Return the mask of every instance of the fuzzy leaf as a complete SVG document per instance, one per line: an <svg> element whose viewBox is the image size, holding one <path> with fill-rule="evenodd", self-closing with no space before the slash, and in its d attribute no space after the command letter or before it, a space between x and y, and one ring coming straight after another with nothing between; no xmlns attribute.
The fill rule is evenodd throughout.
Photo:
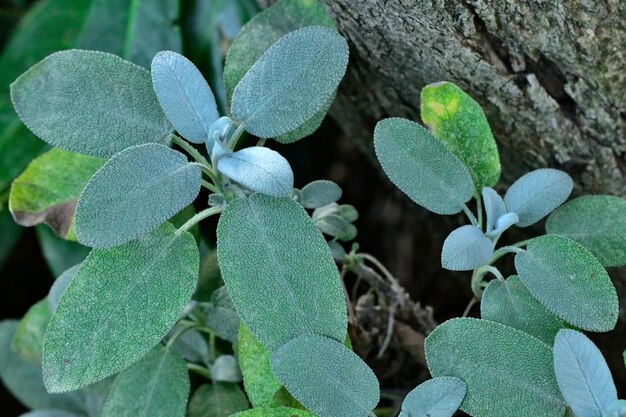
<svg viewBox="0 0 626 417"><path fill-rule="evenodd" d="M320 417L366 417L371 415L371 411L379 402L379 384L372 370L354 353L340 342L316 334L304 334L289 341L272 353L270 357L270 365L274 373L292 395L305 406Z"/></svg>
<svg viewBox="0 0 626 417"><path fill-rule="evenodd" d="M237 339L240 323L239 317L234 309L228 308L213 304L203 308L204 317L207 325L210 329L214 331L216 335L223 339L234 343Z"/></svg>
<svg viewBox="0 0 626 417"><path fill-rule="evenodd" d="M419 124L402 118L388 118L377 123L374 134L374 144L377 157L383 169L392 182L415 202L429 210L438 214L454 214L461 211L464 203L472 197L473 191L472 179L468 170L463 164L445 145Z"/></svg>
<svg viewBox="0 0 626 417"><path fill-rule="evenodd" d="M475 417L517 417L521 415L551 417L562 417L565 411L565 404L558 388L552 365L552 350L546 345L528 334L495 322L470 318L456 318L439 325L425 340L425 351L429 370L434 377L453 376L463 380L467 386L467 393L460 409Z"/></svg>
<svg viewBox="0 0 626 417"><path fill-rule="evenodd" d="M242 375L236 358L231 355L220 355L214 362L210 369L212 380L216 382L230 382L237 383L242 382Z"/></svg>
<svg viewBox="0 0 626 417"><path fill-rule="evenodd" d="M483 319L494 321L525 332L551 346L558 331L565 326L563 321L554 315L536 300L524 286L517 276L511 276L504 282L495 279L489 283L483 294L480 305L481 315Z"/></svg>
<svg viewBox="0 0 626 417"><path fill-rule="evenodd" d="M301 191L302 195L302 200L301 202L304 207L308 209L314 209L325 206L329 204L334 203L339 200L342 194L342 189L334 182L326 180L318 180L310 183L303 187Z"/></svg>
<svg viewBox="0 0 626 417"><path fill-rule="evenodd" d="M306 410L299 409L288 407L280 406L271 408L261 407L255 408L245 411L234 414L229 417L316 417L316 415Z"/></svg>
<svg viewBox="0 0 626 417"><path fill-rule="evenodd" d="M502 215L497 219L494 228L491 232L486 235L490 237L494 236L498 237L505 231L511 227L519 222L519 217L515 212L510 212Z"/></svg>
<svg viewBox="0 0 626 417"><path fill-rule="evenodd" d="M443 267L449 270L462 271L468 271L482 266L487 264L493 254L494 246L493 242L487 237L483 233L478 227L471 225L466 225L452 231L444 242L441 255L441 262Z"/></svg>
<svg viewBox="0 0 626 417"><path fill-rule="evenodd" d="M504 196L504 200L507 207L507 211L516 213L519 217L518 227L525 227L534 224L549 214L566 200L570 194L573 188L573 182L570 176L564 172L554 169L539 169L526 174L513 183Z"/></svg>
<svg viewBox="0 0 626 417"><path fill-rule="evenodd" d="M603 417L602 412L617 400L617 392L608 365L598 348L583 334L574 330L562 329L556 336L554 344L554 367L559 388L568 405L577 417Z"/></svg>
<svg viewBox="0 0 626 417"><path fill-rule="evenodd" d="M200 72L191 61L179 54L171 51L162 51L157 54L152 61L151 71L153 86L162 109L178 133L191 142L200 144L205 142L211 125L219 118L216 102L210 87Z"/></svg>
<svg viewBox="0 0 626 417"><path fill-rule="evenodd" d="M220 159L218 163L218 170L227 177L254 191L277 197L282 197L290 195L293 187L293 173L288 161L278 153L267 148L255 146L243 149L225 156Z"/></svg>
<svg viewBox="0 0 626 417"><path fill-rule="evenodd" d="M480 105L455 84L448 82L440 82L424 86L421 93L421 117L426 126L428 126L435 136L444 142L460 160L464 162L470 171L476 190L480 191L484 187L490 187L496 184L500 176L501 168L497 146L485 115Z"/></svg>
<svg viewBox="0 0 626 417"><path fill-rule="evenodd" d="M608 274L597 259L584 247L569 238L557 235L546 235L531 240L526 250L516 255L515 264L520 280L537 300L560 318L575 326L589 331L604 332L614 329L618 316L618 301L615 289Z"/></svg>
<svg viewBox="0 0 626 417"><path fill-rule="evenodd" d="M345 340L347 319L345 300L337 269L325 240L304 209L297 203L289 198L278 199L260 194L255 194L250 197L237 199L231 202L220 217L218 228L218 257L223 280L242 321L265 347L273 350L300 334L311 332L322 334L340 341Z"/></svg>
<svg viewBox="0 0 626 417"><path fill-rule="evenodd" d="M626 417L626 400L616 400L607 408L602 412L602 417Z"/></svg>
<svg viewBox="0 0 626 417"><path fill-rule="evenodd" d="M41 365L41 357L44 335L51 316L51 312L48 303L47 299L44 298L32 306L22 318L14 336L11 347L21 358L29 362L37 365Z"/></svg>
<svg viewBox="0 0 626 417"><path fill-rule="evenodd" d="M70 232L79 195L91 177L102 165L104 161L98 158L82 155L56 148L55 147L32 161L21 175L16 178L12 184L9 200L9 207L17 223L27 227L42 223L48 224L59 236L66 238L74 236Z"/></svg>
<svg viewBox="0 0 626 417"><path fill-rule="evenodd" d="M264 138L276 137L299 127L323 108L327 101L333 94L345 72L348 60L348 48L346 40L334 30L319 26L311 26L296 30L282 37L268 49L250 69L237 85L233 93L231 109L233 118L245 123L247 131L254 135Z"/></svg>
<svg viewBox="0 0 626 417"><path fill-rule="evenodd" d="M49 392L60 392L73 390L105 378L127 368L148 352L165 336L187 304L195 289L199 265L198 248L192 235L188 232L178 233L171 224L166 223L151 234L118 247L91 252L64 293L48 327L44 343L43 363L44 381Z"/></svg>
<svg viewBox="0 0 626 417"><path fill-rule="evenodd" d="M97 157L106 158L131 146L155 142L163 143L168 142L172 127L161 110L152 87L148 71L114 55L95 51L69 50L52 54L29 69L11 85L11 96L15 109L26 126L42 139L50 144L67 150Z"/></svg>
<svg viewBox="0 0 626 417"><path fill-rule="evenodd" d="M467 389L466 385L462 380L452 377L438 377L424 382L408 393L402 404L402 410L401 417L452 417L464 399Z"/></svg>
<svg viewBox="0 0 626 417"><path fill-rule="evenodd" d="M184 332L173 344L172 348L176 350L184 357L186 361L205 365L210 362L210 353L208 344L203 334L196 330L192 329ZM178 324L173 327L168 336L168 339L183 328L183 326Z"/></svg>
<svg viewBox="0 0 626 417"><path fill-rule="evenodd" d="M160 343L138 362L117 376L104 403L102 411L102 417L133 417L140 416L163 417L184 417L190 388L189 377L185 361L177 352L165 348Z"/></svg>
<svg viewBox="0 0 626 417"><path fill-rule="evenodd" d="M482 191L482 196L486 214L486 232L488 233L492 231L496 225L497 219L506 213L506 206L502 198L493 188L485 187Z"/></svg>
<svg viewBox="0 0 626 417"><path fill-rule="evenodd" d="M248 409L248 405L245 394L241 390L238 385L224 382L217 382L212 384L204 384L197 389L190 400L187 417L229 417L235 413Z"/></svg>
<svg viewBox="0 0 626 417"><path fill-rule="evenodd" d="M94 176L89 182L81 195L76 211L76 234L80 242L91 247L102 248L119 245L148 233L191 203L200 191L201 171L199 167L189 163L186 156L165 146L156 144L146 144L127 149L111 158Z"/></svg>
<svg viewBox="0 0 626 417"><path fill-rule="evenodd" d="M546 228L547 232L566 236L577 241L588 249L600 260L603 265L608 267L626 265L626 200L618 197L606 195L580 197L569 202L560 207L549 216L546 222Z"/></svg>

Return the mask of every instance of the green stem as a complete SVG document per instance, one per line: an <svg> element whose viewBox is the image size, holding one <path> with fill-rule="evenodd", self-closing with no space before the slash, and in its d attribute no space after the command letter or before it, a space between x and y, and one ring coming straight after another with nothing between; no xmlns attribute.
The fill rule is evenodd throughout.
<svg viewBox="0 0 626 417"><path fill-rule="evenodd" d="M490 265L484 265L478 269L480 274L481 272L483 276L487 273L487 272L492 274L493 275L498 279L502 281L506 281L504 277L498 269Z"/></svg>
<svg viewBox="0 0 626 417"><path fill-rule="evenodd" d="M201 180L201 185L211 191L215 193L219 193L219 191L217 187L213 184L205 180Z"/></svg>
<svg viewBox="0 0 626 417"><path fill-rule="evenodd" d="M212 207L199 212L191 218L178 229L177 233L179 234L192 228L196 224L205 219L213 215L221 213L222 208L218 207Z"/></svg>
<svg viewBox="0 0 626 417"><path fill-rule="evenodd" d="M476 218L472 212L466 204L463 204L463 210L472 224L473 225L480 228L480 226Z"/></svg>
<svg viewBox="0 0 626 417"><path fill-rule="evenodd" d="M480 194L476 197L477 207L477 212L479 228L483 231L483 214L482 199L480 195Z"/></svg>
<svg viewBox="0 0 626 417"><path fill-rule="evenodd" d="M174 136L172 141L187 152L195 160L201 164L210 167L210 165L208 161L205 157L201 155L199 151L189 143L178 136Z"/></svg>
<svg viewBox="0 0 626 417"><path fill-rule="evenodd" d="M187 369L205 377L208 379L212 379L211 373L208 369L193 363L187 363Z"/></svg>
<svg viewBox="0 0 626 417"><path fill-rule="evenodd" d="M266 139L264 138L260 138L257 143L256 146L257 146L261 147L265 145L266 141Z"/></svg>
<svg viewBox="0 0 626 417"><path fill-rule="evenodd" d="M521 248L514 245L510 245L512 246L505 246L501 247L494 252L489 262L489 265L491 265L501 258L501 257L505 255L505 254L512 253L516 254L523 251Z"/></svg>

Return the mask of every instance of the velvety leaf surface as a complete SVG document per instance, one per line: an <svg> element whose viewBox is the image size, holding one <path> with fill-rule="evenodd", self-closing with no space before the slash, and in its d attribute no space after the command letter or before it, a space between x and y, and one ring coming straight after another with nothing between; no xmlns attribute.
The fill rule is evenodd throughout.
<svg viewBox="0 0 626 417"><path fill-rule="evenodd" d="M149 232L191 203L200 191L201 171L197 165L190 164L185 155L163 145L153 144L146 144L127 149L111 158L94 176L89 182L82 193L76 211L76 233L79 241L88 246L100 248L118 245L139 237Z"/></svg>
<svg viewBox="0 0 626 417"><path fill-rule="evenodd" d="M441 262L443 267L450 270L461 271L468 271L486 265L490 259L493 253L494 245L492 241L487 237L483 233L478 227L471 225L466 225L458 228L451 232L444 242L441 254Z"/></svg>
<svg viewBox="0 0 626 417"><path fill-rule="evenodd" d="M482 197L486 215L486 232L491 232L495 227L497 219L506 213L506 206L502 198L493 188L485 187L482 191Z"/></svg>
<svg viewBox="0 0 626 417"><path fill-rule="evenodd" d="M27 312L21 320L13 338L11 346L12 350L18 354L23 359L36 365L40 365L44 335L51 316L51 313L47 299L44 298L32 306Z"/></svg>
<svg viewBox="0 0 626 417"><path fill-rule="evenodd" d="M116 56L102 52L79 50L69 50L52 54L32 67L18 78L11 86L11 96L15 109L22 120L31 131L50 144L68 150L92 156L106 158L130 146L155 142L166 143L172 130L157 101L148 71Z"/></svg>
<svg viewBox="0 0 626 417"><path fill-rule="evenodd" d="M237 199L230 203L221 216L218 226L218 257L223 280L242 321L265 347L273 350L295 337L306 332L315 332L341 341L345 340L347 319L345 300L337 269L325 240L304 209L297 203L289 198L275 198L259 194L254 194L248 198Z"/></svg>
<svg viewBox="0 0 626 417"><path fill-rule="evenodd" d="M540 169L530 172L521 177L512 184L505 194L504 199L507 207L507 211L516 213L519 217L518 226L525 227L535 223L549 214L566 200L570 194L573 188L573 182L570 176L564 172L554 169Z"/></svg>
<svg viewBox="0 0 626 417"><path fill-rule="evenodd" d="M253 407L259 407L271 404L276 392L281 386L281 384L271 371L269 360L270 353L262 344L257 341L244 324L242 324L239 331L238 344L238 354L239 362L243 377L244 388Z"/></svg>
<svg viewBox="0 0 626 417"><path fill-rule="evenodd" d="M200 72L193 63L183 56L171 51L162 51L157 54L152 61L151 71L153 86L160 104L167 117L180 135L191 142L200 144L205 142L210 127L219 117L215 99L208 84Z"/></svg>
<svg viewBox="0 0 626 417"><path fill-rule="evenodd" d="M117 376L105 401L102 411L102 417L135 417L140 416L163 417L184 417L190 388L189 376L184 359L176 351L165 349L163 345L159 344L138 362Z"/></svg>
<svg viewBox="0 0 626 417"><path fill-rule="evenodd" d="M429 370L434 377L447 376L457 377L467 384L467 393L461 407L463 411L475 417L517 417L521 415L543 417L562 417L565 411L565 404L558 388L552 365L552 350L546 345L528 334L495 322L470 318L455 318L440 325L426 338L425 351Z"/></svg>
<svg viewBox="0 0 626 417"><path fill-rule="evenodd" d="M626 400L615 400L610 406L603 410L602 417L626 417Z"/></svg>
<svg viewBox="0 0 626 417"><path fill-rule="evenodd" d="M463 164L445 145L419 124L403 118L388 118L377 123L374 134L374 144L377 157L384 171L393 183L416 203L438 214L454 214L461 211L464 203L472 197L473 191L472 179L468 170Z"/></svg>
<svg viewBox="0 0 626 417"><path fill-rule="evenodd" d="M511 276L504 282L500 280L492 280L486 288L481 299L480 307L482 319L494 321L515 328L531 335L551 346L558 331L565 326L563 321L557 317L538 302L524 286L517 276Z"/></svg>
<svg viewBox="0 0 626 417"><path fill-rule="evenodd" d="M537 300L560 318L575 326L590 331L604 332L614 329L618 316L618 301L615 289L608 274L598 260L583 246L569 238L557 235L546 235L530 240L527 250L517 254L515 258L515 264L520 280Z"/></svg>
<svg viewBox="0 0 626 417"><path fill-rule="evenodd" d="M21 175L16 178L12 184L9 200L9 207L16 221L23 226L33 226L40 223L47 223L59 236L67 238L72 224L77 201L81 192L91 177L102 165L104 161L98 158L78 154L57 148L53 148L32 161Z"/></svg>
<svg viewBox="0 0 626 417"><path fill-rule="evenodd" d="M235 343L238 337L240 326L240 319L224 286L214 291L210 298L211 304L203 308L204 317L207 325L212 330L222 339Z"/></svg>
<svg viewBox="0 0 626 417"><path fill-rule="evenodd" d="M187 417L229 417L235 413L248 409L248 403L245 395L237 384L222 382L217 382L212 384L205 384L199 387L192 396L187 413Z"/></svg>
<svg viewBox="0 0 626 417"><path fill-rule="evenodd" d="M293 408L281 406L279 407L271 407L273 408L261 407L255 408L245 411L234 414L230 417L313 417L317 416L309 411Z"/></svg>
<svg viewBox="0 0 626 417"><path fill-rule="evenodd" d="M192 235L187 232L178 234L171 224L166 223L151 234L118 247L91 252L64 293L49 325L44 342L43 365L45 383L50 392L61 392L79 388L126 369L148 352L165 336L187 304L195 289L199 265L198 249Z"/></svg>
<svg viewBox="0 0 626 417"><path fill-rule="evenodd" d="M211 367L210 366L211 377L214 382L230 382L237 383L242 382L242 375L236 358L231 355L220 355L215 360Z"/></svg>
<svg viewBox="0 0 626 417"><path fill-rule="evenodd" d="M353 352L340 342L316 334L304 334L289 341L272 353L270 357L271 369L292 395L306 407L320 417L369 417L379 400L379 384L372 370Z"/></svg>
<svg viewBox="0 0 626 417"><path fill-rule="evenodd" d="M438 377L424 382L407 394L402 404L402 408L401 417L451 417L459 407L465 396L467 389L466 384L460 379L453 377Z"/></svg>
<svg viewBox="0 0 626 417"><path fill-rule="evenodd" d="M240 81L233 92L231 110L234 119L244 122L248 132L263 138L275 137L288 132L300 126L322 109L337 87L346 70L348 59L348 47L344 38L332 29L319 26L311 26L296 30L284 36L266 50Z"/></svg>
<svg viewBox="0 0 626 417"><path fill-rule="evenodd" d="M314 209L325 206L329 204L334 203L340 199L342 194L342 189L334 182L326 180L316 180L304 186L301 191L302 195L302 200L301 202L304 207L308 209Z"/></svg>
<svg viewBox="0 0 626 417"><path fill-rule="evenodd" d="M566 236L575 240L591 251L601 262L605 267L626 265L626 200L618 197L606 195L580 197L569 202L560 207L549 216L546 222L546 228L547 232Z"/></svg>
<svg viewBox="0 0 626 417"><path fill-rule="evenodd" d="M469 168L477 193L484 187L490 187L496 184L500 176L501 168L497 146L485 115L480 105L460 88L451 82L438 82L424 87L421 92L421 119L428 126L435 136L444 142L460 160Z"/></svg>

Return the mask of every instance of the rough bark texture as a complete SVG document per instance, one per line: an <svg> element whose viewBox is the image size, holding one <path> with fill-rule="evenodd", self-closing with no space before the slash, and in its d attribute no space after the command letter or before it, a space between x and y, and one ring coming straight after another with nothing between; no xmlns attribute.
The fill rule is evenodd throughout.
<svg viewBox="0 0 626 417"><path fill-rule="evenodd" d="M333 110L334 115L344 130L371 152L371 138L374 122L387 115L403 116L419 120L420 89L428 83L445 80L457 83L483 105L502 152L504 181L508 182L532 168L550 166L563 169L570 173L581 188L578 192L609 193L626 196L626 1L616 0L323 0L352 46L350 68Z"/></svg>

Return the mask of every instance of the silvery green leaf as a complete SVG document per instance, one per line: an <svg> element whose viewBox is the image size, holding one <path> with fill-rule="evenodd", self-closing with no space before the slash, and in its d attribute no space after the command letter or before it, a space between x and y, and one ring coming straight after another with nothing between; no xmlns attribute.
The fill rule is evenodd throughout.
<svg viewBox="0 0 626 417"><path fill-rule="evenodd" d="M562 171L554 169L539 169L528 173L521 177L511 185L504 196L504 200L508 211L517 213L519 217L518 227L525 227L537 222L549 214L566 200L570 194L573 188L573 182L570 176Z"/></svg>
<svg viewBox="0 0 626 417"><path fill-rule="evenodd" d="M460 408L471 416L478 417L513 417L526 416L563 417L566 407L558 387L552 364L552 351L549 346L529 335L518 330L490 321L471 318L454 318L440 325L425 339L425 351L428 367L433 377L452 376L463 380L467 386L467 393Z"/></svg>
<svg viewBox="0 0 626 417"><path fill-rule="evenodd" d="M319 26L310 26L288 33L268 48L240 81L233 92L231 108L233 118L244 123L247 131L256 136L267 138L278 136L299 127L323 108L327 101L333 94L345 72L348 60L348 45L344 38L332 29Z"/></svg>
<svg viewBox="0 0 626 417"><path fill-rule="evenodd" d="M301 191L302 195L302 199L301 202L304 207L308 209L315 209L335 202L340 199L342 192L341 188L334 182L326 180L318 180L310 183L303 187Z"/></svg>
<svg viewBox="0 0 626 417"><path fill-rule="evenodd" d="M328 242L329 247L331 250L332 255L335 260L336 261L340 262L344 260L345 260L346 256L347 255L345 250L341 244L333 240Z"/></svg>
<svg viewBox="0 0 626 417"><path fill-rule="evenodd" d="M167 143L173 128L161 110L152 87L148 71L114 55L97 51L69 50L52 54L28 70L11 85L11 97L17 113L29 129L42 139L52 145L75 152L103 158L107 158L131 146L147 143Z"/></svg>
<svg viewBox="0 0 626 417"><path fill-rule="evenodd" d="M104 403L101 417L133 417L140 416L163 417L184 417L190 388L189 377L185 361L176 351L164 348L162 344L157 344L155 348L132 366L119 374L116 378Z"/></svg>
<svg viewBox="0 0 626 417"><path fill-rule="evenodd" d="M342 218L348 222L355 222L358 218L358 212L353 206L348 204L344 204L340 205L336 203L331 203L327 205L316 209L312 212L312 219L316 221L328 216L334 215Z"/></svg>
<svg viewBox="0 0 626 417"><path fill-rule="evenodd" d="M626 264L626 199L607 195L596 195L576 198L560 207L549 216L546 222L546 232L567 236L579 242L588 249L601 261L604 266L620 266Z"/></svg>
<svg viewBox="0 0 626 417"><path fill-rule="evenodd" d="M324 216L315 221L316 226L325 234L343 241L353 240L357 234L357 230L355 226L336 214L330 214L325 216Z"/></svg>
<svg viewBox="0 0 626 417"><path fill-rule="evenodd" d="M216 335L223 339L234 343L236 341L240 324L240 320L234 308L227 308L214 304L212 305L208 305L203 308L203 312L206 323L209 328L214 331Z"/></svg>
<svg viewBox="0 0 626 417"><path fill-rule="evenodd" d="M181 136L193 143L205 143L210 127L219 117L216 102L210 87L200 72L193 63L183 56L175 52L169 51L162 51L154 56L151 67L152 83L158 100L166 116Z"/></svg>
<svg viewBox="0 0 626 417"><path fill-rule="evenodd" d="M251 403L254 407L258 407L271 404L276 393L282 385L271 371L269 362L270 352L260 343L255 338L245 325L242 323L238 337L238 356L244 384L245 390Z"/></svg>
<svg viewBox="0 0 626 417"><path fill-rule="evenodd" d="M379 400L379 384L372 370L353 352L342 343L317 334L304 334L289 341L272 353L270 357L271 369L292 395L308 409L321 417L369 417Z"/></svg>
<svg viewBox="0 0 626 417"><path fill-rule="evenodd" d="M53 410L34 410L36 411L31 411L20 415L19 417L80 417L76 414L65 411Z"/></svg>
<svg viewBox="0 0 626 417"><path fill-rule="evenodd" d="M564 322L548 310L536 300L524 286L517 276L511 276L504 281L498 280L492 280L485 289L480 304L481 318L494 321L525 332L551 346L558 331L565 326Z"/></svg>
<svg viewBox="0 0 626 417"><path fill-rule="evenodd" d="M561 329L556 336L554 344L554 367L557 380L561 392L567 403L577 417L603 417L603 411L617 401L617 392L608 365L598 348L583 334L577 331L569 329Z"/></svg>
<svg viewBox="0 0 626 417"><path fill-rule="evenodd" d="M219 117L216 121L212 123L208 131L208 132L205 144L206 144L207 152L211 155L213 152L214 146L216 141L220 141L222 143L222 147L225 142L227 144L232 134L236 131L237 125L228 117Z"/></svg>
<svg viewBox="0 0 626 417"><path fill-rule="evenodd" d="M51 287L47 298L51 312L53 313L55 312L60 299L63 293L70 283L80 268L81 264L77 264L64 272L57 278Z"/></svg>
<svg viewBox="0 0 626 417"><path fill-rule="evenodd" d="M23 359L30 363L41 365L41 358L44 335L52 314L49 307L48 301L44 298L30 307L29 309L21 320L13 338L11 345L12 350L16 353Z"/></svg>
<svg viewBox="0 0 626 417"><path fill-rule="evenodd" d="M100 380L126 369L150 351L167 333L175 323L189 301L195 289L199 266L198 248L192 235L187 232L180 233L168 222L150 234L117 247L92 251L83 264L62 297L48 327L44 341L43 362L44 381L49 392L61 392L73 390Z"/></svg>
<svg viewBox="0 0 626 417"><path fill-rule="evenodd" d="M189 329L177 338L172 347L174 349L178 351L185 359L187 361L200 364L207 364L210 359L210 353L208 344L202 333L194 329ZM167 339L183 329L181 324L176 324L169 333Z"/></svg>
<svg viewBox="0 0 626 417"><path fill-rule="evenodd" d="M506 213L506 206L501 196L492 188L488 187L484 187L482 190L482 194L483 202L486 214L486 232L488 233L492 231L495 226L497 219Z"/></svg>
<svg viewBox="0 0 626 417"><path fill-rule="evenodd" d="M211 207L218 207L225 208L227 204L226 200L222 194L215 193L211 193L208 198L208 205Z"/></svg>
<svg viewBox="0 0 626 417"><path fill-rule="evenodd" d="M213 381L229 382L238 383L242 381L242 375L239 366L235 357L231 355L220 355L213 364L210 369L211 375Z"/></svg>
<svg viewBox="0 0 626 417"><path fill-rule="evenodd" d="M535 298L558 317L575 326L585 330L600 332L610 331L614 328L618 317L618 301L615 288L608 274L598 260L580 244L566 237L558 235L545 235L533 239L528 244L527 249L515 255L515 266L521 281Z"/></svg>
<svg viewBox="0 0 626 417"><path fill-rule="evenodd" d="M342 286L336 266L324 238L302 206L289 198L276 198L257 193L246 199L242 198L232 201L222 214L218 226L218 258L223 280L242 321L262 344L272 351L300 334L313 332L343 341L346 335L346 306Z"/></svg>
<svg viewBox="0 0 626 417"><path fill-rule="evenodd" d="M519 218L517 214L513 212L509 212L502 215L498 218L492 231L485 234L487 237L494 238L498 238L501 234L512 226L519 222Z"/></svg>
<svg viewBox="0 0 626 417"><path fill-rule="evenodd" d="M615 400L609 407L602 411L602 417L626 417L626 400Z"/></svg>
<svg viewBox="0 0 626 417"><path fill-rule="evenodd" d="M153 144L147 144L129 148L112 157L92 178L82 192L76 211L75 220L77 237L80 242L91 247L102 248L119 245L148 233L191 203L200 191L201 171L198 166L189 163L186 156L163 145Z"/></svg>
<svg viewBox="0 0 626 417"><path fill-rule="evenodd" d="M478 227L471 225L466 225L452 231L444 242L441 254L441 262L443 267L450 270L461 271L471 270L487 264L492 256L494 248L493 242L487 237L483 233Z"/></svg>
<svg viewBox="0 0 626 417"><path fill-rule="evenodd" d="M453 377L439 377L425 381L407 394L402 404L400 417L451 417L457 411L465 396L467 389L466 384L460 379Z"/></svg>
<svg viewBox="0 0 626 417"><path fill-rule="evenodd" d="M233 153L220 159L217 166L218 170L225 176L251 190L276 197L290 196L292 189L294 180L292 171L288 161L278 153L270 149L262 147L249 147Z"/></svg>
<svg viewBox="0 0 626 417"><path fill-rule="evenodd" d="M222 382L217 382L212 384L205 384L201 386L195 391L190 400L187 415L189 417L229 417L235 413L249 409L246 397L237 384Z"/></svg>
<svg viewBox="0 0 626 417"><path fill-rule="evenodd" d="M214 165L219 163L219 161L225 157L233 154L233 151L225 145L221 139L215 139L210 153L212 162Z"/></svg>
<svg viewBox="0 0 626 417"><path fill-rule="evenodd" d="M374 134L374 144L377 157L385 173L395 185L416 203L437 214L455 214L461 211L465 202L472 197L474 187L470 173L464 164L439 140L419 124L403 118L388 118L377 123Z"/></svg>

